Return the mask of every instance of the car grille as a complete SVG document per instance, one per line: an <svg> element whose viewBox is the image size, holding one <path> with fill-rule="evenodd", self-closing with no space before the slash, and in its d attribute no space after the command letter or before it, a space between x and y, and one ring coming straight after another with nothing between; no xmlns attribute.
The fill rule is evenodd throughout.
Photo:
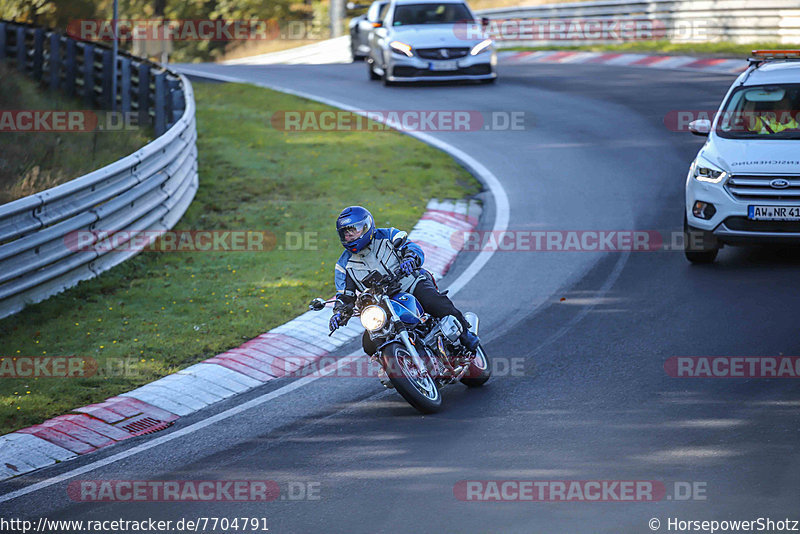
<svg viewBox="0 0 800 534"><path fill-rule="evenodd" d="M728 180L725 187L732 196L740 200L800 200L800 176L794 175L776 176L754 175L732 175ZM782 188L777 188L771 185L772 180L785 180L789 186Z"/></svg>
<svg viewBox="0 0 800 534"><path fill-rule="evenodd" d="M400 78L421 77L429 77L431 78L464 75L470 75L474 76L491 74L491 65L487 64L478 64L463 68L451 71L434 71L426 69L418 69L413 67L403 66L395 66L392 71L393 76Z"/></svg>
<svg viewBox="0 0 800 534"><path fill-rule="evenodd" d="M755 232L784 233L800 233L800 222L796 221L760 221L747 219L746 217L732 216L725 219L724 224L727 228L734 231Z"/></svg>
<svg viewBox="0 0 800 534"><path fill-rule="evenodd" d="M423 49L417 49L416 52L418 56L424 59L442 60L451 59L455 59L465 57L469 52L470 48L425 48Z"/></svg>

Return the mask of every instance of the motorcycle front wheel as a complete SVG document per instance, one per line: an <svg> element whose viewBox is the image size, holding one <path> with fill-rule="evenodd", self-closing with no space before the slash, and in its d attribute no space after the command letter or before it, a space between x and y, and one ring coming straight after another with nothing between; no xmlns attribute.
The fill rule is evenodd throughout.
<svg viewBox="0 0 800 534"><path fill-rule="evenodd" d="M474 359L471 363L468 371L461 381L464 385L471 387L478 387L483 385L491 376L492 370L491 361L484 351L481 345L478 345Z"/></svg>
<svg viewBox="0 0 800 534"><path fill-rule="evenodd" d="M404 345L400 343L391 343L383 348L381 352L382 362L391 382L404 399L413 407L422 413L428 414L437 412L441 409L442 403L441 393L427 370L420 371L416 366L411 355Z"/></svg>

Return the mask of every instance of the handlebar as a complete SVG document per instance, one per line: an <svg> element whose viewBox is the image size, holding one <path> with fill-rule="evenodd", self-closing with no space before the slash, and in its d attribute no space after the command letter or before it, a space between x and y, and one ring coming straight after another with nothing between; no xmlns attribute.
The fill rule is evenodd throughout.
<svg viewBox="0 0 800 534"><path fill-rule="evenodd" d="M401 279L407 276L401 269L397 269L392 275L385 275L372 286L370 287L383 286L387 289L391 288L391 285L396 284ZM345 324L352 318L358 315L355 310L355 306L344 311L337 312L342 314L343 323ZM420 268L415 268L412 272L412 274L419 274ZM329 333L329 337L336 331L334 330Z"/></svg>

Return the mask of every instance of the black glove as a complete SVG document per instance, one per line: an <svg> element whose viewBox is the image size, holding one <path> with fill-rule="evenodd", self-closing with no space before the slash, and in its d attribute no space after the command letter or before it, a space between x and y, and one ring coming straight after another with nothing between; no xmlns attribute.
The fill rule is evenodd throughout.
<svg viewBox="0 0 800 534"><path fill-rule="evenodd" d="M413 251L407 250L403 255L402 260L400 265L400 269L403 273L407 275L411 275L415 269L419 267L419 258Z"/></svg>
<svg viewBox="0 0 800 534"><path fill-rule="evenodd" d="M335 312L331 318L329 323L329 327L331 332L335 331L338 327L343 325L343 318L341 312Z"/></svg>

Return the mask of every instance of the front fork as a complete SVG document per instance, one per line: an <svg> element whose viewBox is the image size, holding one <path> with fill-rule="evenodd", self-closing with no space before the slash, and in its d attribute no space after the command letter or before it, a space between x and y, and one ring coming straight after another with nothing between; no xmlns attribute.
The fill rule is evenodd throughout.
<svg viewBox="0 0 800 534"><path fill-rule="evenodd" d="M398 327L399 333L399 337L410 354L415 365L419 371L425 375L429 374L428 373L427 367L422 360L418 352L410 339L407 329L402 325L402 321L396 313L392 305L388 296L384 295L382 299L390 314L392 323L401 325Z"/></svg>

